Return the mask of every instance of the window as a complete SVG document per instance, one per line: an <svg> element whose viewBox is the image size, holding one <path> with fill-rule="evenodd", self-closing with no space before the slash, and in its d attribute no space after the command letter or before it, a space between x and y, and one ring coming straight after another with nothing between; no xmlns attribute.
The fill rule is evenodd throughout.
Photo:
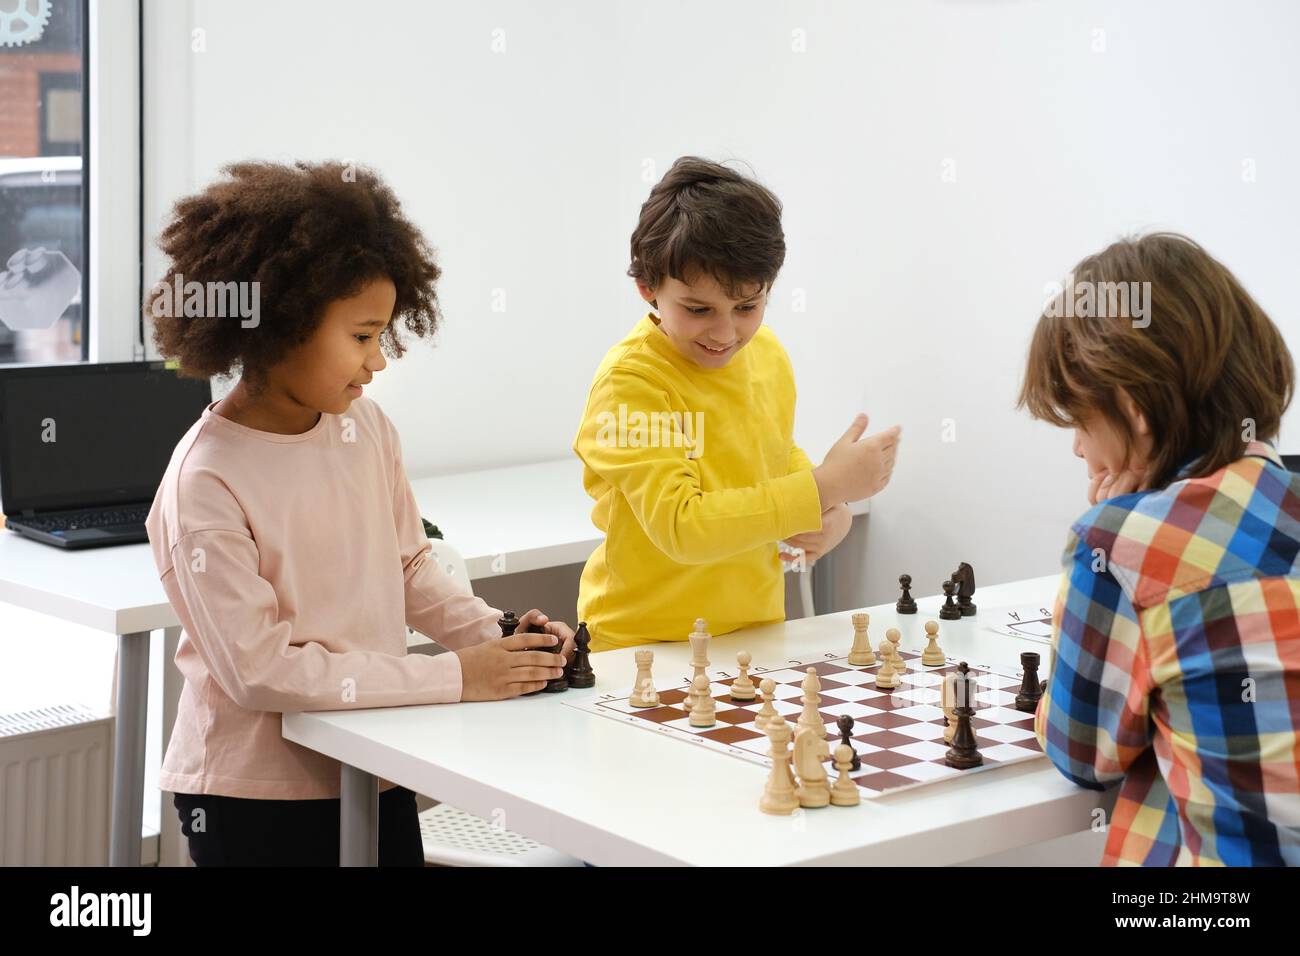
<svg viewBox="0 0 1300 956"><path fill-rule="evenodd" d="M0 363L80 362L88 357L86 262L85 118L86 0L0 0L0 271Z"/></svg>

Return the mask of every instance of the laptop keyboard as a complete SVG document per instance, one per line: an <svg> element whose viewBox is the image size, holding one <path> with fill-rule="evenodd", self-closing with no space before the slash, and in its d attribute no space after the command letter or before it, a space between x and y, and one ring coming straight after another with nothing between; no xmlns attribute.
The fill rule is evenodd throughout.
<svg viewBox="0 0 1300 956"><path fill-rule="evenodd" d="M14 523L20 523L24 526L48 533L93 528L105 528L123 525L144 524L150 509L148 505L118 509L98 510L89 510L43 515L38 517L14 517L9 520Z"/></svg>

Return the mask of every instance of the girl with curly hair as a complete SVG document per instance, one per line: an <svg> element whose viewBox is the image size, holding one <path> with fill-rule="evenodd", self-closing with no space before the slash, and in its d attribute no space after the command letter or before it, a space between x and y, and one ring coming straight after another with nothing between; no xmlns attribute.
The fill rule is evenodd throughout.
<svg viewBox="0 0 1300 956"><path fill-rule="evenodd" d="M184 629L175 660L186 681L159 785L171 792L197 865L338 865L339 763L282 738L281 713L504 699L538 690L563 671L553 646L571 647L572 630L534 609L524 616L515 636L501 639L496 608L458 592L434 561L404 468L395 427L362 388L404 350L400 330L425 338L439 322L434 253L377 174L338 163L241 163L226 166L216 183L178 202L159 242L170 269L144 302L159 350L193 377L240 375L231 393L208 408L177 445L146 522L161 581ZM382 866L422 864L414 793L381 780L378 859ZM241 304L254 297L253 323L209 307L215 296L171 296L170 289L239 290ZM405 654L408 624L450 650L434 656Z"/></svg>

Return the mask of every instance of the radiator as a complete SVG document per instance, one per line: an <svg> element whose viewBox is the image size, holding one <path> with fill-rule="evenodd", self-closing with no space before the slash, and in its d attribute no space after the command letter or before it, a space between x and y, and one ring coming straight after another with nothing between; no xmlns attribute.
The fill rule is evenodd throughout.
<svg viewBox="0 0 1300 956"><path fill-rule="evenodd" d="M112 760L112 718L74 704L64 704L11 713L0 713L0 866L107 866L109 835L109 806Z"/></svg>

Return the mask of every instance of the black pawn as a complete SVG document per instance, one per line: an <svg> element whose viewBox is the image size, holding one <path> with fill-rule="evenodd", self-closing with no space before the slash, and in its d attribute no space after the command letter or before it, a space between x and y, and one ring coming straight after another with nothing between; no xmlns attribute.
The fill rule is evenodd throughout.
<svg viewBox="0 0 1300 956"><path fill-rule="evenodd" d="M899 578L899 582L902 594L896 603L896 612L902 614L914 614L918 612L917 604L910 593L910 588L913 580L909 574L902 574Z"/></svg>
<svg viewBox="0 0 1300 956"><path fill-rule="evenodd" d="M973 681L968 675L968 663L960 662L958 670L957 705L954 709L957 721L950 748L945 755L945 763L949 766L963 770L982 765L983 759L977 748L977 743L971 723L975 711L971 705L974 693Z"/></svg>
<svg viewBox="0 0 1300 956"><path fill-rule="evenodd" d="M504 615L498 622L503 638L512 636L518 628L519 621L514 611L506 611Z"/></svg>
<svg viewBox="0 0 1300 956"><path fill-rule="evenodd" d="M589 688L595 685L595 675L589 660L589 650L590 636L586 624L580 622L575 635L575 649L572 658L567 667L565 676L569 687L576 688Z"/></svg>
<svg viewBox="0 0 1300 956"><path fill-rule="evenodd" d="M972 599L975 589L975 580L972 566L968 563L962 562L951 578L957 586L958 605L962 616L972 616L976 614L977 608Z"/></svg>
<svg viewBox="0 0 1300 956"><path fill-rule="evenodd" d="M851 765L851 771L860 770L861 765L860 757L852 745L851 737L854 726L854 720L850 715L846 714L839 717L837 721L842 744L848 746L853 751Z"/></svg>
<svg viewBox="0 0 1300 956"><path fill-rule="evenodd" d="M954 593L957 587L952 580L945 580L942 585L942 589L945 596L945 602L939 610L939 619L948 621L959 620L962 615L959 607L954 600Z"/></svg>
<svg viewBox="0 0 1300 956"><path fill-rule="evenodd" d="M1038 678L1038 669L1040 662L1040 655L1036 652L1021 652L1020 657L1023 673L1021 688L1015 699L1015 709L1025 712L1035 712L1043 693L1043 687Z"/></svg>

